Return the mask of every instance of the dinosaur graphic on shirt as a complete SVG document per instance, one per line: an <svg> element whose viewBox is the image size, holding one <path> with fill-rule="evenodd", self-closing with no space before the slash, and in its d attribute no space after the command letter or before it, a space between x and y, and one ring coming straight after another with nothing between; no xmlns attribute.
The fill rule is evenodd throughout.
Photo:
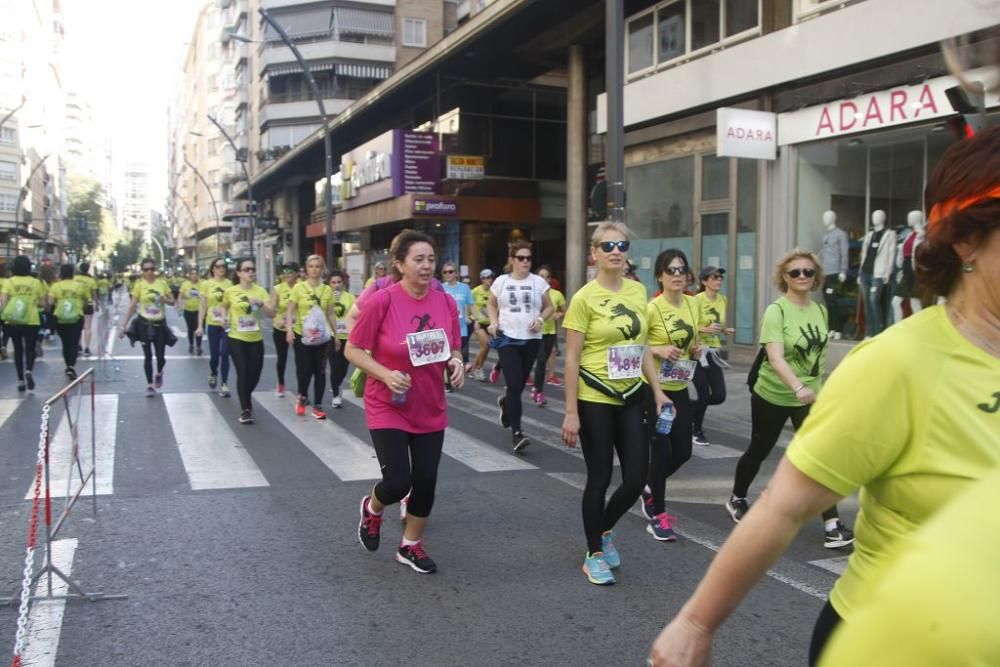
<svg viewBox="0 0 1000 667"><path fill-rule="evenodd" d="M695 336L694 327L678 317L672 315L668 319L670 326L668 332L671 341L676 341L676 346L682 350L686 350ZM674 334L682 333L684 335L675 337Z"/></svg>
<svg viewBox="0 0 1000 667"><path fill-rule="evenodd" d="M619 326L614 327L622 333L624 339L629 340L635 340L641 334L641 322L636 313L628 308L623 303L617 303L611 309L612 319L623 317L630 319L629 327Z"/></svg>

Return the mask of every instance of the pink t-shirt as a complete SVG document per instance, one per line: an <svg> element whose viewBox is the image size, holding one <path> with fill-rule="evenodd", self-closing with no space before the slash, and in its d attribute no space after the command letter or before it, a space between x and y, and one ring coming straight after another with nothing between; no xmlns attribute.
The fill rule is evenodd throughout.
<svg viewBox="0 0 1000 667"><path fill-rule="evenodd" d="M392 276L385 276L378 279L372 284L362 290L355 303L356 306L359 310L363 308L372 294L396 283ZM431 285L432 289L440 291L444 291L443 285L435 278L431 278Z"/></svg>
<svg viewBox="0 0 1000 667"><path fill-rule="evenodd" d="M430 433L445 429L448 423L447 406L444 396L444 374L448 360L416 367L411 363L406 334L443 328L451 350L461 349L461 338L459 332L457 307L454 300L444 292L432 289L421 299L414 299L398 283L370 294L349 336L350 344L371 351L374 359L387 368L408 373L413 381L404 404L392 403L392 394L383 382L370 378L366 383L364 396L366 421L369 429L397 429L412 433Z"/></svg>

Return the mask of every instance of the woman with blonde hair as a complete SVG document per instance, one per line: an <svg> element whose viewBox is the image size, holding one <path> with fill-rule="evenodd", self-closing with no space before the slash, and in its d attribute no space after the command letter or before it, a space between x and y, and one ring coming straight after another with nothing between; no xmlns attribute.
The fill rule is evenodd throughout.
<svg viewBox="0 0 1000 667"><path fill-rule="evenodd" d="M294 349L298 387L296 410L298 416L305 416L310 382L313 386L315 399L312 405L312 416L318 420L326 419L326 414L322 407L322 400L325 390L326 340L321 345L303 337L303 322L314 306L318 307L326 321L327 330L335 350L339 345L336 335L336 319L333 289L322 281L326 268L325 260L320 255L310 255L305 264L306 279L295 284L289 296L285 316L286 340Z"/></svg>

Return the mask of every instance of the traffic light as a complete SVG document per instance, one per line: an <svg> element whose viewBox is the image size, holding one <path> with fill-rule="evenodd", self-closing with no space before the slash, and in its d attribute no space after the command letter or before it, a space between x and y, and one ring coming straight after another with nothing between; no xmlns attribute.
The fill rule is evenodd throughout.
<svg viewBox="0 0 1000 667"><path fill-rule="evenodd" d="M970 138L983 128L984 123L985 93L981 83L973 82L979 87L978 92L971 92L960 86L956 86L946 89L945 93L953 109L958 115L947 120L947 124L951 130L955 140Z"/></svg>

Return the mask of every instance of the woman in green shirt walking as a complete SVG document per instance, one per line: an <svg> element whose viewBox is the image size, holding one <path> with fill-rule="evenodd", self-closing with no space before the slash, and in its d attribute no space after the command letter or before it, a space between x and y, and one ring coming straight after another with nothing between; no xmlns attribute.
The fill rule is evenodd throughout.
<svg viewBox="0 0 1000 667"><path fill-rule="evenodd" d="M31 275L31 260L26 256L20 255L13 260L12 276L4 282L0 296L0 317L5 323L5 332L13 341L15 364L18 380L17 388L19 392L34 389L33 369L36 356L36 345L40 325L39 308L43 306L48 287Z"/></svg>
<svg viewBox="0 0 1000 667"><path fill-rule="evenodd" d="M87 286L83 283L74 279L74 268L72 264L63 264L60 268L60 279L50 287L48 298L48 303L51 308L56 321L55 327L62 342L62 353L66 367L65 374L71 379L75 379L77 375L75 367L79 352L79 343L84 321L84 307L89 298Z"/></svg>
<svg viewBox="0 0 1000 667"><path fill-rule="evenodd" d="M276 310L266 290L255 282L256 276L255 263L251 260L243 260L238 264L237 273L239 283L227 289L223 296L222 303L229 326L229 350L237 375L237 389L241 410L239 421L242 425L253 423L251 396L259 381L263 366L264 348L261 322L262 316L275 317Z"/></svg>

